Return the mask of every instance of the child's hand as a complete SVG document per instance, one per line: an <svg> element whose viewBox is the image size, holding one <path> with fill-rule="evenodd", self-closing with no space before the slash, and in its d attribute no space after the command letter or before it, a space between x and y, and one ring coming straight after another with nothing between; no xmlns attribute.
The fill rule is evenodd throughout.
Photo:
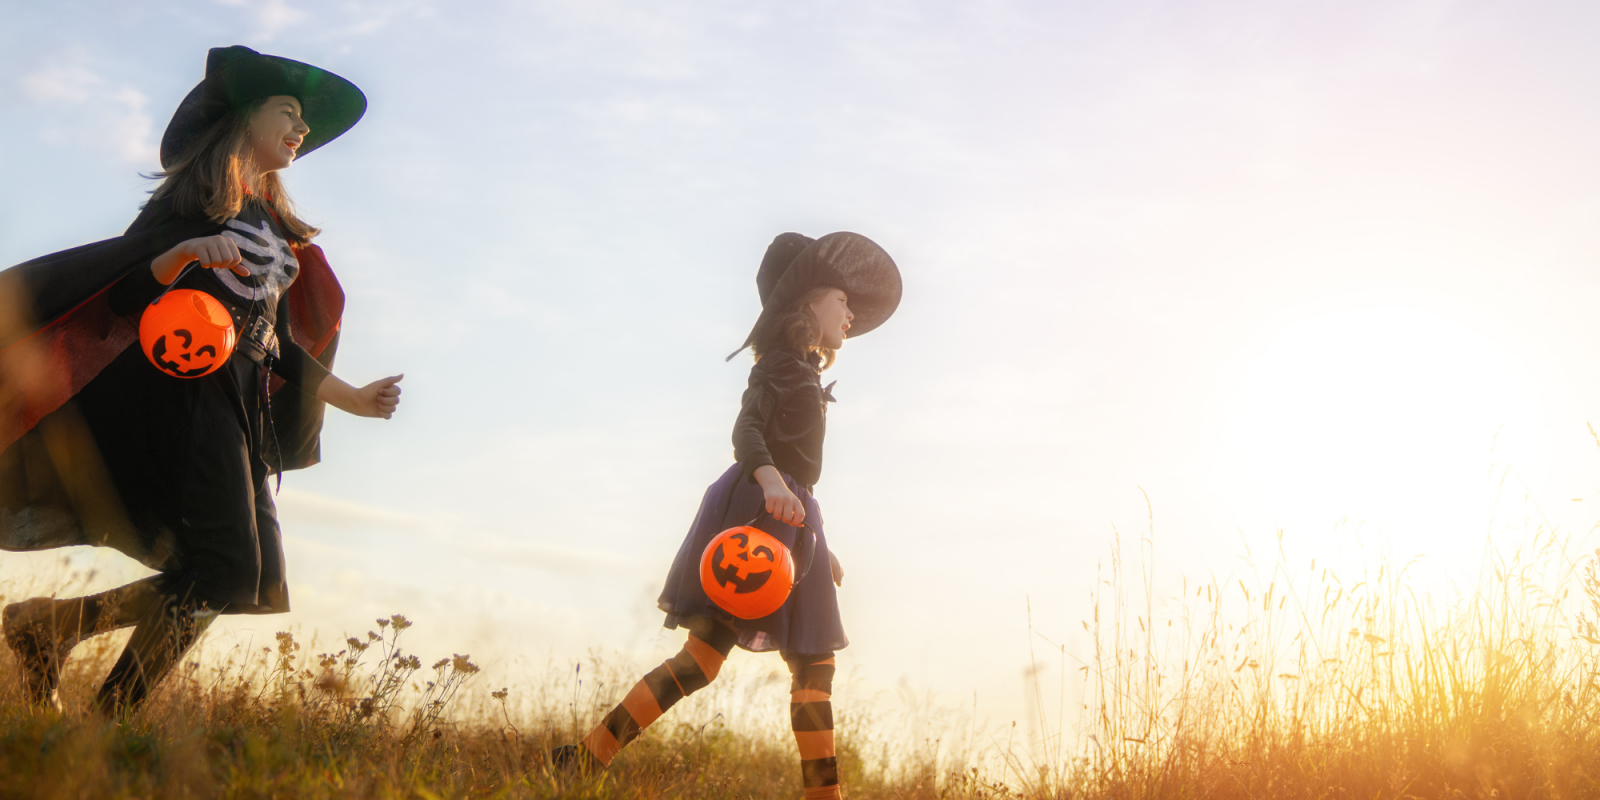
<svg viewBox="0 0 1600 800"><path fill-rule="evenodd" d="M776 520L789 526L799 526L804 522L805 512L803 504L788 488L779 472L771 465L763 465L754 471L753 476L762 487L765 499L765 510Z"/></svg>
<svg viewBox="0 0 1600 800"><path fill-rule="evenodd" d="M403 378L403 374L378 380L355 390L354 408L348 410L354 415L389 419L396 410L400 399L401 388L398 384Z"/></svg>
<svg viewBox="0 0 1600 800"><path fill-rule="evenodd" d="M836 555L830 549L829 553L830 565L830 569L833 581L837 586L842 587L842 580L844 572L840 563Z"/></svg>
<svg viewBox="0 0 1600 800"><path fill-rule="evenodd" d="M199 261L202 267L216 269L229 269L241 276L250 276L249 269L244 266L237 244L228 236L216 235L187 240L178 244L153 260L151 267L153 276L164 285L169 285L176 280L184 267L195 261Z"/></svg>

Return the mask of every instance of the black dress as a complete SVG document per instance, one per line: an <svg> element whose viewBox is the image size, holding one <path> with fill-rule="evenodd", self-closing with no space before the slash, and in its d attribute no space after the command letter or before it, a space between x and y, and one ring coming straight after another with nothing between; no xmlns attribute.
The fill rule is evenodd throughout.
<svg viewBox="0 0 1600 800"><path fill-rule="evenodd" d="M784 351L768 352L752 368L733 434L735 462L705 492L698 513L670 568L658 605L667 615L665 627L676 628L695 615L723 620L739 631L739 646L757 652L776 650L785 656L827 654L843 648L849 643L840 617L820 508L811 490L820 477L827 402L833 402L831 387L822 387L817 361ZM805 508L805 523L816 533L816 547L810 570L798 581L784 605L769 616L753 620L736 619L715 605L706 595L699 578L700 559L711 540L725 529L749 523L771 534L794 551L799 531L764 514L764 493L751 474L762 465L774 465Z"/></svg>
<svg viewBox="0 0 1600 800"><path fill-rule="evenodd" d="M222 233L238 245L250 276L192 265L174 285L206 292L227 306L242 337L228 363L209 375L190 379L170 377L150 364L137 344L124 351L77 395L73 402L92 437L138 540L136 557L160 571L169 591L207 602L230 613L278 613L289 609L282 543L268 477L281 469L266 389L268 369L302 392L312 393L329 371L289 337L286 314L279 315L279 303L300 268L280 226L264 207L249 200L237 218L228 221ZM113 313L136 316L165 289L147 269L136 269L109 290ZM254 324L257 335L245 336Z"/></svg>

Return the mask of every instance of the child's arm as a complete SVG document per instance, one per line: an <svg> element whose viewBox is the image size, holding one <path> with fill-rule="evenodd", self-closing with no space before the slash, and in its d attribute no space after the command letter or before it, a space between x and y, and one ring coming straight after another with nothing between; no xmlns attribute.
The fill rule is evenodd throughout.
<svg viewBox="0 0 1600 800"><path fill-rule="evenodd" d="M778 521L794 527L804 523L805 513L804 504L789 490L780 473L771 463L756 468L752 474L757 483L761 485L765 499L765 509Z"/></svg>
<svg viewBox="0 0 1600 800"><path fill-rule="evenodd" d="M139 313L179 277L184 267L198 260L203 268L228 269L242 275L249 275L248 268L244 267L236 243L224 236L219 235L186 240L153 259L149 270L135 270L114 284L107 296L112 312L121 316Z"/></svg>
<svg viewBox="0 0 1600 800"><path fill-rule="evenodd" d="M353 387L336 377L320 362L294 341L286 307L280 307L277 319L276 331L282 355L271 363L274 373L302 391L312 392L318 399L355 416L390 418L396 409L401 391L397 384L403 376L389 377L360 388Z"/></svg>
<svg viewBox="0 0 1600 800"><path fill-rule="evenodd" d="M758 383L748 388L742 399L741 411L736 421L733 436L736 460L742 465L742 471L762 487L765 500L765 510L778 521L793 526L801 525L805 515L803 504L788 488L776 467L765 443L763 432L774 410L774 401L764 386Z"/></svg>
<svg viewBox="0 0 1600 800"><path fill-rule="evenodd" d="M318 386L315 393L317 398L341 410L356 416L390 418L398 405L401 388L398 384L403 375L384 378L361 387L354 387L330 373Z"/></svg>
<svg viewBox="0 0 1600 800"><path fill-rule="evenodd" d="M227 237L218 235L187 240L178 244L152 261L151 273L161 285L169 285L178 277L183 267L198 260L204 268L229 269L242 276L249 276L249 270L244 266L236 243Z"/></svg>

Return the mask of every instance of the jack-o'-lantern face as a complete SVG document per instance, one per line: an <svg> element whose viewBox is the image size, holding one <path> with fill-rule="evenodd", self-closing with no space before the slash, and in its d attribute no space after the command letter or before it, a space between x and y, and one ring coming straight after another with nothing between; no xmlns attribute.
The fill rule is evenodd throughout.
<svg viewBox="0 0 1600 800"><path fill-rule="evenodd" d="M790 594L794 581L793 563L788 548L770 534L750 526L741 526L721 532L707 547L701 562L701 583L708 597L722 609L741 619L755 619L769 615L782 606Z"/></svg>
<svg viewBox="0 0 1600 800"><path fill-rule="evenodd" d="M750 545L748 533L733 533L727 540L717 546L717 552L712 560L712 573L719 583L731 587L735 593L742 594L754 592L763 587L771 577L776 558L772 548L766 544Z"/></svg>
<svg viewBox="0 0 1600 800"><path fill-rule="evenodd" d="M201 377L215 371L231 356L235 344L236 336L231 317L219 301L204 292L186 289L171 290L155 301L145 310L140 323L141 345L147 357L155 367L172 376L183 378Z"/></svg>

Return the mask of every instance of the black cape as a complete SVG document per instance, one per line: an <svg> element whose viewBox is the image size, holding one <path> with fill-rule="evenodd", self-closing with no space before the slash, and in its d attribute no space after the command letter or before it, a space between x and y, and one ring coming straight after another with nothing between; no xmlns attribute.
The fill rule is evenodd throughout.
<svg viewBox="0 0 1600 800"><path fill-rule="evenodd" d="M107 298L111 286L183 240L220 233L223 225L176 216L161 202L150 202L124 235L38 258L0 273L0 493L0 549L33 550L74 545L112 546L156 570L170 570L181 558L169 536L157 536L130 511L141 499L122 496L106 467L104 454L72 399L89 388L95 397L116 396L127 370L106 368L144 355L138 349L137 318L112 314ZM302 270L280 304L294 341L330 368L337 344L344 295L318 247L311 245L294 250ZM303 468L319 461L322 403L273 379L270 411L280 457L273 466L279 469Z"/></svg>

